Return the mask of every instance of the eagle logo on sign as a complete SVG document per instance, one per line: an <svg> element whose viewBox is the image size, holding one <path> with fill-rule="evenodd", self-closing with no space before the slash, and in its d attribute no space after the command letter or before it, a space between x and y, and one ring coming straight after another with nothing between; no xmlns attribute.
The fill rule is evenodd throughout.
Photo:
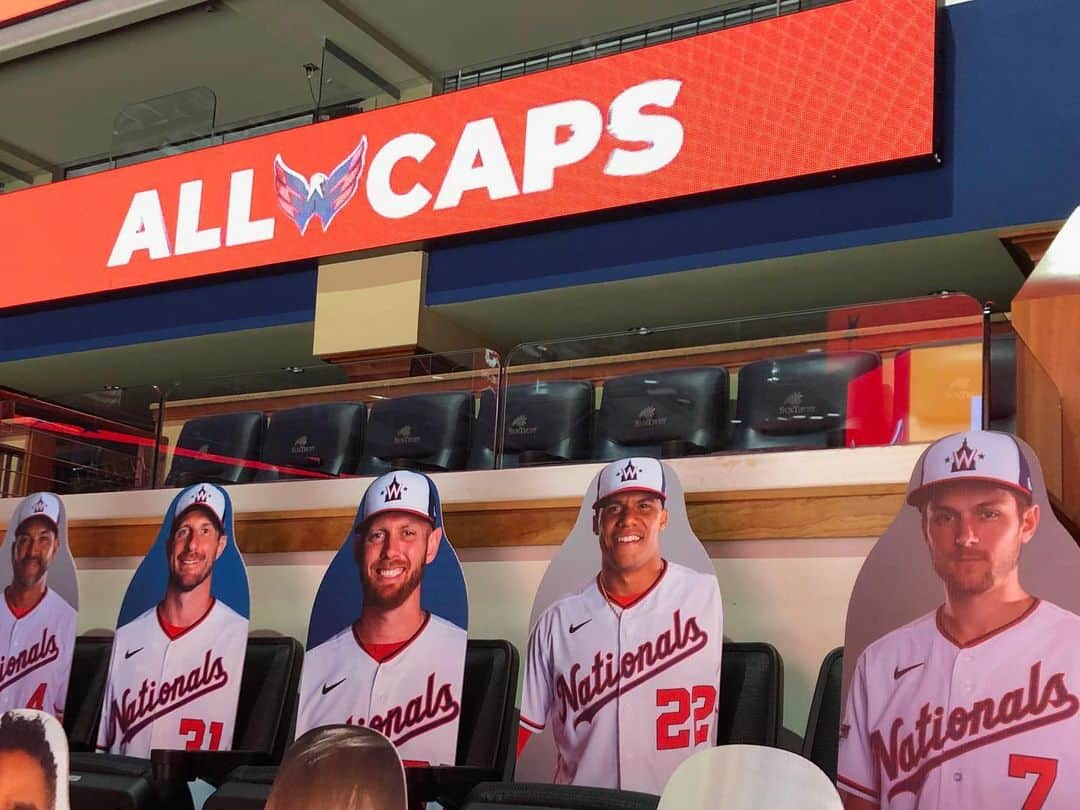
<svg viewBox="0 0 1080 810"><path fill-rule="evenodd" d="M313 217L318 219L325 234L336 215L351 201L357 190L364 167L368 141L363 135L355 149L336 166L328 175L321 172L314 173L309 179L289 167L278 153L274 161L274 182L277 201L280 208L294 223L303 237Z"/></svg>

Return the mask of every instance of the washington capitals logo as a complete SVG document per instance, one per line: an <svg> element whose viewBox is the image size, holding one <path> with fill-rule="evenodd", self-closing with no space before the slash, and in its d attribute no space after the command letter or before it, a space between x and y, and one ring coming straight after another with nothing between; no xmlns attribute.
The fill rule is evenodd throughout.
<svg viewBox="0 0 1080 810"><path fill-rule="evenodd" d="M280 153L276 157L274 163L276 197L280 208L296 225L303 236L312 218L317 217L325 233L335 217L355 195L364 166L367 147L367 136L363 136L356 148L327 175L321 172L314 173L309 180L286 165Z"/></svg>
<svg viewBox="0 0 1080 810"><path fill-rule="evenodd" d="M626 466L621 470L619 472L620 482L624 483L637 480L639 470L633 465L632 461L628 461Z"/></svg>
<svg viewBox="0 0 1080 810"><path fill-rule="evenodd" d="M40 514L46 512L46 505L43 498L39 497L39 498L34 504L31 511L35 514Z"/></svg>
<svg viewBox="0 0 1080 810"><path fill-rule="evenodd" d="M397 481L395 476L383 492L384 498L384 503L388 503L392 501L399 501L403 498L403 493L407 491L407 487L402 487Z"/></svg>
<svg viewBox="0 0 1080 810"><path fill-rule="evenodd" d="M986 457L976 449L969 447L966 437L960 446L947 461L951 461L951 472L955 473L960 472L971 472L976 470L976 459L981 460Z"/></svg>
<svg viewBox="0 0 1080 810"><path fill-rule="evenodd" d="M194 497L193 503L199 504L200 503L207 503L209 499L209 494L206 492L205 487L200 487L200 488Z"/></svg>

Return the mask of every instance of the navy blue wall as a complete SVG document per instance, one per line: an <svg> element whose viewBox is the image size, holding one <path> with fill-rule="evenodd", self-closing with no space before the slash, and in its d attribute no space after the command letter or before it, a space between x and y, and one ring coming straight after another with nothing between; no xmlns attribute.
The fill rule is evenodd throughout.
<svg viewBox="0 0 1080 810"><path fill-rule="evenodd" d="M742 200L709 204L682 210L435 250L430 256L426 303L433 305L675 271L1063 218L1080 202L1080 105L1075 102L1080 50L1066 31L1080 31L1080 4L1073 0L975 0L947 8L941 16L943 59L941 65L943 166L902 175Z"/></svg>
<svg viewBox="0 0 1080 810"><path fill-rule="evenodd" d="M317 267L311 262L181 284L149 292L139 291L94 299L84 299L46 308L34 308L0 316L0 362L176 338L314 321Z"/></svg>

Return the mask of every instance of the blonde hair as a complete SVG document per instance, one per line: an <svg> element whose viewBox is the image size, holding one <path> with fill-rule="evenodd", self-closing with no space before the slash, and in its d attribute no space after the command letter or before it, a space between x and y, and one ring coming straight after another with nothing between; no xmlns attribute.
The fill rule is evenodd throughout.
<svg viewBox="0 0 1080 810"><path fill-rule="evenodd" d="M396 750L391 742L381 734L365 727L338 725L313 729L296 740L286 753L273 785L265 810L406 810L407 805L404 770Z"/></svg>

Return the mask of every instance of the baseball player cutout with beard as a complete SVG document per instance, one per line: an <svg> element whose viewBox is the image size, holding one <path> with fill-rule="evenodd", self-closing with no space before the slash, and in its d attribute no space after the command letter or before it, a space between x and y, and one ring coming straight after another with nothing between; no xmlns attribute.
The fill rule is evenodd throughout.
<svg viewBox="0 0 1080 810"><path fill-rule="evenodd" d="M76 632L76 611L62 596L46 586L48 570L60 547L61 504L58 497L50 493L34 493L21 501L12 519L13 537L8 538L11 548L12 580L4 589L5 608L0 610L0 712L21 708L39 709L50 712L62 720L68 686Z"/></svg>
<svg viewBox="0 0 1080 810"><path fill-rule="evenodd" d="M298 737L313 728L333 724L365 725L391 739L405 764L455 765L467 633L456 625L421 608L421 590L425 567L434 561L444 534L438 523L435 486L426 476L410 471L396 471L376 479L366 490L358 520L350 542L362 585L363 601L361 616L332 637L307 651L304 662L296 733Z"/></svg>
<svg viewBox="0 0 1080 810"><path fill-rule="evenodd" d="M165 545L169 577L163 600L116 631L97 743L99 750L148 758L152 749L230 750L248 632L248 620L211 595L213 567L225 550L228 540L224 526L226 499L223 491L211 484L197 484L183 491L177 499L174 518Z"/></svg>
<svg viewBox="0 0 1080 810"><path fill-rule="evenodd" d="M859 655L850 685L841 728L837 779L847 810L985 810L1031 810L1080 807L1080 770L1073 752L1080 737L1078 684L1080 680L1080 617L1026 592L1020 581L1021 552L1039 528L1040 506L1032 501L1031 475L1019 446L1009 434L973 430L937 441L925 453L918 483L908 495L908 503L920 509L923 538L934 570L944 586L944 603L934 611L876 640Z"/></svg>
<svg viewBox="0 0 1080 810"><path fill-rule="evenodd" d="M557 756L554 782L660 793L671 773L693 752L715 744L722 645L722 603L717 579L662 558L659 538L668 521L664 467L652 458L629 458L608 464L600 473L594 505L593 531L599 538L602 571L578 592L558 600L540 615L529 637L520 724L518 754L530 737L552 723Z"/></svg>

